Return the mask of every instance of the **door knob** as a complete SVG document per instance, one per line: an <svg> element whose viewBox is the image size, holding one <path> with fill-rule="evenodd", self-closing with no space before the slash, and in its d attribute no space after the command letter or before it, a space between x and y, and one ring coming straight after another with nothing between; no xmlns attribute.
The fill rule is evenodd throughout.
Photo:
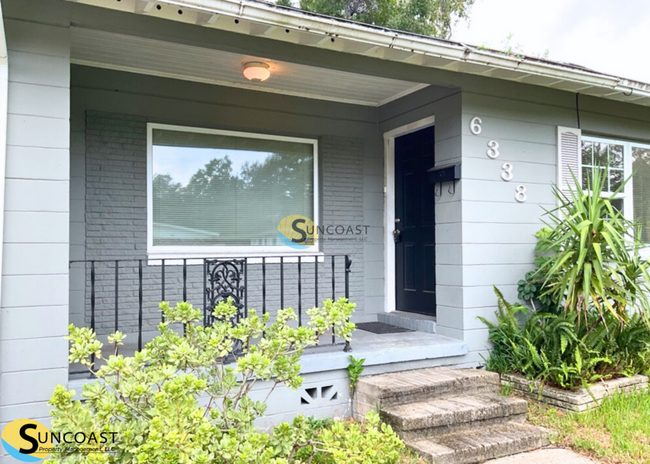
<svg viewBox="0 0 650 464"><path fill-rule="evenodd" d="M393 234L393 236L395 243L399 242L401 234L401 231L397 229L395 229L392 234Z"/></svg>

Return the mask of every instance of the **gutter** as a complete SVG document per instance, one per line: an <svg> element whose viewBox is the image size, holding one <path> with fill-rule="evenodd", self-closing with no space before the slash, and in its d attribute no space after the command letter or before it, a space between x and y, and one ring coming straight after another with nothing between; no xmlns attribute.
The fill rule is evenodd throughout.
<svg viewBox="0 0 650 464"><path fill-rule="evenodd" d="M631 94L638 98L646 97L650 98L650 85L559 63L523 57L522 58L507 56L500 53L450 41L366 25L359 23L311 13L254 0L159 0L163 3L200 10L204 12L239 18L268 25L285 27L373 45L418 54L521 73L537 75L558 80L611 89L613 93L621 92Z"/></svg>
<svg viewBox="0 0 650 464"><path fill-rule="evenodd" d="M5 187L6 161L7 139L7 116L8 110L7 106L8 94L8 57L1 2L0 5L0 203L1 207L0 214L0 309L2 301L2 268L4 244L4 221Z"/></svg>

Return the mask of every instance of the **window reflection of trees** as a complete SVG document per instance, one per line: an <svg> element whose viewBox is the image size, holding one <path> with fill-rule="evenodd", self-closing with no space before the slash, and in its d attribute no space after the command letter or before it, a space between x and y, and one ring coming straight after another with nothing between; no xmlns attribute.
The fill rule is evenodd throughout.
<svg viewBox="0 0 650 464"><path fill-rule="evenodd" d="M153 180L153 205L154 245L238 245L242 246L259 245L279 245L276 229L281 219L293 213L313 217L313 156L284 155L280 153L270 153L263 162L245 162L238 173L233 173L233 163L229 156L214 158L192 175L186 186L175 182L170 174L155 173ZM163 236L155 231L166 227L192 231L191 238Z"/></svg>

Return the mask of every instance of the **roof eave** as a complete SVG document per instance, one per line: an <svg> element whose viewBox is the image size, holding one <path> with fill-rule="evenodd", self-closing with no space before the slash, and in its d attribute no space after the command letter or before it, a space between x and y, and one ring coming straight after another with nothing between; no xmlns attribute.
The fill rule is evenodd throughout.
<svg viewBox="0 0 650 464"><path fill-rule="evenodd" d="M519 77L509 80L519 80L534 76L545 78L548 82L538 85L579 92L590 93L590 89L596 88L598 96L620 100L635 95L629 101L650 106L650 85L564 64L508 55L454 42L366 25L359 23L306 12L297 9L281 7L268 3L251 0L128 0L118 3L119 7L108 0L67 0L75 2L126 10L131 2L134 12L150 11L152 4L161 3L196 11L200 15L216 15L236 18L254 23L306 32L341 41L355 42L371 48L376 47L397 51L396 57L388 53L378 57L390 61L404 61L425 67L450 69L436 64L435 58L464 65L478 65L479 72L457 69L457 71L489 76L493 71L503 70L514 73ZM211 22L201 22L202 26L215 27ZM187 17L178 16L177 20L185 22ZM363 53L351 49L350 53ZM428 56L435 60L425 60ZM423 59L418 60L420 54Z"/></svg>

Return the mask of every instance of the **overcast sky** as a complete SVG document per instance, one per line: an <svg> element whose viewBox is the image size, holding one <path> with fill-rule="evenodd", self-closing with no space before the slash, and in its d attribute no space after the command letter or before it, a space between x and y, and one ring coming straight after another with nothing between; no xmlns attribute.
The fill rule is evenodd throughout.
<svg viewBox="0 0 650 464"><path fill-rule="evenodd" d="M602 72L650 83L650 0L476 0L471 12L469 21L456 24L451 39L473 45L484 45L500 50L506 49L505 40L512 33L511 46L520 46L517 51L532 55L542 55L548 50L548 59L574 63Z"/></svg>

